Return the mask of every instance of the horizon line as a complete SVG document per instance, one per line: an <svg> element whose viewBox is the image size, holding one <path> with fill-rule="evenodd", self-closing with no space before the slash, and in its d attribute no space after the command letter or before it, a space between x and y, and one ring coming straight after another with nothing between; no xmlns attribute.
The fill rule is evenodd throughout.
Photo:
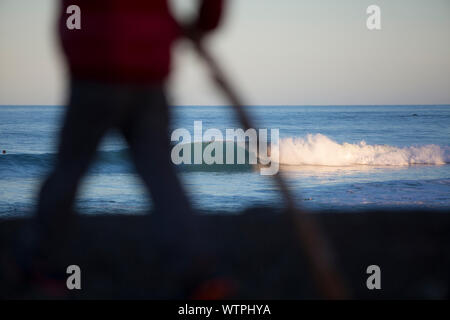
<svg viewBox="0 0 450 320"><path fill-rule="evenodd" d="M392 107L401 106L450 106L450 103L445 103L443 104L439 103L437 104L262 104L244 105L241 107L335 107L347 107L358 106L363 107L394 106ZM65 104L0 104L0 107L63 107L68 106ZM178 105L169 105L169 107L232 107L232 105L219 104L215 105L211 104L182 104Z"/></svg>

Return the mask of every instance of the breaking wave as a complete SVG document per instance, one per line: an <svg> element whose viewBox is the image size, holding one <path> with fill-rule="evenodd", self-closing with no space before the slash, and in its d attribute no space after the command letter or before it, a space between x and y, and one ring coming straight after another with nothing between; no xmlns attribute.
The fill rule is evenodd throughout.
<svg viewBox="0 0 450 320"><path fill-rule="evenodd" d="M272 146L271 153L273 159L279 151L279 162L284 165L334 166L370 165L377 166L405 166L418 164L439 165L450 163L450 147L434 145L399 147L384 145L369 145L362 141L358 143L339 143L322 134L310 134L302 138L293 137L281 139L279 143L279 150ZM54 162L55 154L51 153L43 154L12 154L0 155L0 168L1 176L10 175L31 175L44 173L48 171ZM94 173L126 173L134 171L127 149L108 151L98 151L97 160L90 171ZM182 165L178 166L181 171L218 172L245 172L253 170L248 163L249 152L245 149L246 157L245 164L222 165L218 164L209 165L204 163L197 165ZM235 144L235 156L238 148ZM227 154L224 147L224 156Z"/></svg>
<svg viewBox="0 0 450 320"><path fill-rule="evenodd" d="M303 138L285 138L280 140L279 147L279 163L287 165L311 165L334 166L367 165L392 166L405 166L418 164L437 165L445 164L450 162L450 148L434 145L399 147L384 145L369 145L362 141L358 143L339 143L322 134L309 134ZM272 155L276 155L277 148L272 149Z"/></svg>

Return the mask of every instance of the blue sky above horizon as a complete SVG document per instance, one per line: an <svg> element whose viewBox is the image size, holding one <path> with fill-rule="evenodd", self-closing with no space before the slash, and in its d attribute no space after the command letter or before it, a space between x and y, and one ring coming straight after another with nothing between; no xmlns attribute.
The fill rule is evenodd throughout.
<svg viewBox="0 0 450 320"><path fill-rule="evenodd" d="M446 0L375 0L309 1L287 0L231 0L222 27L210 40L210 47L223 64L234 83L249 105L345 105L450 104L450 1ZM54 34L57 0L1 0L0 5L0 105L29 104L36 105L63 104L66 85L64 64ZM222 105L227 103L210 83L207 71L187 44L180 42L175 49L174 72L170 81L170 95L174 105ZM380 5L382 12L382 31L369 31L366 27L366 8L372 4ZM195 1L173 0L174 6L183 14Z"/></svg>

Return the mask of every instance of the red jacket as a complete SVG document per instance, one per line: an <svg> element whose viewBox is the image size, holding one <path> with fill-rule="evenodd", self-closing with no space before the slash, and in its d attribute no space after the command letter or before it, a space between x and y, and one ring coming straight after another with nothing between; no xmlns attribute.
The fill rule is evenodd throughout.
<svg viewBox="0 0 450 320"><path fill-rule="evenodd" d="M179 27L169 11L167 0L62 0L62 5L59 23L59 31L62 45L72 77L79 79L126 83L162 83L169 73L171 57L170 51L172 43L180 34ZM223 0L203 0L198 17L197 26L204 31L210 31L218 26L222 10ZM72 15L65 12L70 5L78 5L81 10L81 30L69 30L66 25L66 21Z"/></svg>

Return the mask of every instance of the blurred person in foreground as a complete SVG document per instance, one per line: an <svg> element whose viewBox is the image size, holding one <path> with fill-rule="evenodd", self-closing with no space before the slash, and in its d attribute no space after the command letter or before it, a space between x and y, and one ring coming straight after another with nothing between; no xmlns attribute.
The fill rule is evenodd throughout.
<svg viewBox="0 0 450 320"><path fill-rule="evenodd" d="M53 170L41 188L38 201L37 218L40 225L49 238L58 239L57 235L63 231L71 214L80 182L94 158L100 142L109 129L117 129L124 137L129 146L134 164L153 200L155 214L182 224L190 212L190 205L171 161L170 152L169 127L170 114L164 88L166 79L170 73L171 47L174 41L182 35L199 38L215 29L219 24L224 0L200 0L198 14L192 23L180 28L169 10L168 0L62 0L59 23L59 36L70 74L70 89L67 108L60 136L57 159ZM70 30L65 24L69 15L66 11L72 4L81 8L81 30Z"/></svg>

